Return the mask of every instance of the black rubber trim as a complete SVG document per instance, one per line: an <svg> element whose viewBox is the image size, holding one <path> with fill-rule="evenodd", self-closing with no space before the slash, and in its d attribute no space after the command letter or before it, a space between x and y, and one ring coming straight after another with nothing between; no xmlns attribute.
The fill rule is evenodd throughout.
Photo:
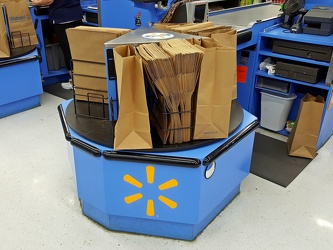
<svg viewBox="0 0 333 250"><path fill-rule="evenodd" d="M107 49L107 58L108 72L108 76L109 80L113 80L116 79L116 75L115 66L114 58L113 49Z"/></svg>
<svg viewBox="0 0 333 250"><path fill-rule="evenodd" d="M201 161L199 159L193 158L178 157L168 156L164 156L149 154L144 154L128 152L110 151L107 150L103 152L103 155L105 159L116 160L120 160L145 163L148 164L160 164L177 166L182 167L196 168L200 166L201 165Z"/></svg>
<svg viewBox="0 0 333 250"><path fill-rule="evenodd" d="M29 57L21 58L16 58L16 59L0 61L0 67L6 66L14 64L23 63L23 62L39 60L39 56L33 56Z"/></svg>
<svg viewBox="0 0 333 250"><path fill-rule="evenodd" d="M245 137L256 129L259 125L259 123L257 119L256 121L254 121L235 135L213 151L204 158L203 163L204 166L208 166L225 152L228 150Z"/></svg>
<svg viewBox="0 0 333 250"><path fill-rule="evenodd" d="M71 140L71 136L67 122L65 116L64 111L61 103L57 108L60 118L60 119L62 126L65 137L66 140L69 141Z"/></svg>
<svg viewBox="0 0 333 250"><path fill-rule="evenodd" d="M81 140L76 138L72 138L66 121L64 111L62 105L61 103L58 107L57 107L61 122L66 141L70 141L71 145L72 145L96 157L100 157L102 155L100 150L97 148Z"/></svg>
<svg viewBox="0 0 333 250"><path fill-rule="evenodd" d="M96 157L101 157L101 151L97 148L81 140L76 138L72 138L70 141L71 145L76 147Z"/></svg>
<svg viewBox="0 0 333 250"><path fill-rule="evenodd" d="M238 33L237 34L237 45L250 41L252 38L252 31L250 30L244 30L246 31L241 31Z"/></svg>

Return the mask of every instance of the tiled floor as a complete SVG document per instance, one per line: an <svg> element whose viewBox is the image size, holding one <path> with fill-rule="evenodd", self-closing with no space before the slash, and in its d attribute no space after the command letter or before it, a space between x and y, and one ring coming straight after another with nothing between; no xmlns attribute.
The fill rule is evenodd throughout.
<svg viewBox="0 0 333 250"><path fill-rule="evenodd" d="M333 249L333 141L332 137L319 151L318 155L298 177L286 188L274 184L251 174L241 183L241 192L195 240L191 242L108 231L84 216L81 211L67 154L66 143L56 108L64 100L45 93L41 97L41 107L0 119L0 249L31 249L35 250L44 249L170 249L228 249L256 249L329 250Z"/></svg>

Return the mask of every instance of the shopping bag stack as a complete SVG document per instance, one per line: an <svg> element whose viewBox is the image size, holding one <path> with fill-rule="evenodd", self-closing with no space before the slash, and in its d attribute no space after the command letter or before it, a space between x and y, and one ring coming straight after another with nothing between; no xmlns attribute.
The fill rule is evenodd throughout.
<svg viewBox="0 0 333 250"><path fill-rule="evenodd" d="M172 39L168 40L160 41L160 45L167 53L172 59L175 70L176 76L178 81L180 98L180 107L179 107L181 119L182 129L182 142L187 142L191 140L192 130L193 124L192 126L193 104L193 94L196 89L197 84L199 77L200 69L203 56L203 52L184 39Z"/></svg>
<svg viewBox="0 0 333 250"><path fill-rule="evenodd" d="M143 91L133 89L144 88L145 83L149 84L153 94L154 104L149 106L149 116L150 122L156 129L163 144L177 144L193 140L227 138L229 134L229 125L230 121L233 86L236 80L236 47L225 46L215 39L211 38L204 39L173 39L165 40L155 43L141 44L135 48L121 46L114 48L118 88L119 110L116 132L123 128L122 123L124 118L121 114L125 109L128 114L129 102L135 100L133 93L141 93L141 102L147 105L147 100L150 96L143 97ZM132 58L141 57L142 69L138 66L134 68L133 63L124 63L126 55ZM143 120L136 116L131 122L135 124ZM133 102L131 106L133 111L141 105ZM133 128L128 129L127 134L137 130ZM147 124L143 126L148 134L148 128ZM137 110L134 112L148 113ZM128 79L134 73L135 77ZM137 64L141 64L138 59ZM122 64L122 69L118 66Z"/></svg>
<svg viewBox="0 0 333 250"><path fill-rule="evenodd" d="M107 71L106 66L104 52L104 43L130 32L129 29L98 27L83 26L79 26L74 28L70 28L66 30L71 52L73 69L74 93L75 101L84 101L108 104L108 92L115 92L115 90L109 90L107 85L106 72Z"/></svg>
<svg viewBox="0 0 333 250"><path fill-rule="evenodd" d="M1 2L3 4L6 15L5 14L8 24L8 30L10 41L10 48L18 48L26 46L34 45L38 44L38 41L35 29L32 20L28 6L26 0L0 0L0 4Z"/></svg>
<svg viewBox="0 0 333 250"><path fill-rule="evenodd" d="M12 49L38 44L38 41L36 33L29 10L26 0L0 0L0 58L6 58L10 57Z"/></svg>
<svg viewBox="0 0 333 250"><path fill-rule="evenodd" d="M182 138L181 123L179 111L180 97L180 90L172 60L170 56L160 47L155 42L150 44L145 44L138 46L138 51L143 60L143 64L151 84L152 88L156 94L156 98L160 102L155 104L160 106L154 108L154 113L159 113L159 109L161 113L168 114L167 119L163 119L164 116L157 114L159 126L157 128L160 137L164 145L168 141L172 144L182 142Z"/></svg>
<svg viewBox="0 0 333 250"><path fill-rule="evenodd" d="M153 111L158 124L157 129L164 144L168 142L172 144L187 142L192 139L193 129L193 93L195 92L200 70L203 52L187 41L183 39L172 39L161 41L159 45L154 43L150 44L145 44L138 46L138 50L143 59L144 65L152 86L156 94L156 106ZM157 113L166 113L167 116Z"/></svg>

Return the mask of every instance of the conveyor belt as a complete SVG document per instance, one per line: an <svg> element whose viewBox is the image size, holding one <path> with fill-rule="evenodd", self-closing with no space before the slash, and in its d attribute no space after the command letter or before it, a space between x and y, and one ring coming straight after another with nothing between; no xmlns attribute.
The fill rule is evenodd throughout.
<svg viewBox="0 0 333 250"><path fill-rule="evenodd" d="M248 7L242 7L236 8L232 11L221 11L215 14L213 13L209 17L209 21L213 22L216 25L229 25L238 31L244 30L252 27L254 23L263 21L275 18L283 13L279 11L280 9L280 5L272 4L266 5L260 5Z"/></svg>

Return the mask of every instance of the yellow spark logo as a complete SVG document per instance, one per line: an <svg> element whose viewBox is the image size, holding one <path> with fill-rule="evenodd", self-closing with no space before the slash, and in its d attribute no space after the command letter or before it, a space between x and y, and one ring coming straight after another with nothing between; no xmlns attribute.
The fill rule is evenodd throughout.
<svg viewBox="0 0 333 250"><path fill-rule="evenodd" d="M134 178L131 175L127 174L123 177L124 181L140 189L141 188L143 187L143 184L139 181ZM174 179L171 179L163 183L158 186L158 189L162 191L168 189L178 186L178 182ZM153 184L154 182L155 172L155 168L152 166L146 166L146 173L147 183L149 184ZM172 209L174 209L177 207L177 203L174 201L162 195L159 195L157 199ZM135 193L135 194L128 196L125 197L124 200L127 204L130 204L144 197L142 193ZM146 210L146 214L149 216L154 216L155 214L154 200L148 199L147 204Z"/></svg>

